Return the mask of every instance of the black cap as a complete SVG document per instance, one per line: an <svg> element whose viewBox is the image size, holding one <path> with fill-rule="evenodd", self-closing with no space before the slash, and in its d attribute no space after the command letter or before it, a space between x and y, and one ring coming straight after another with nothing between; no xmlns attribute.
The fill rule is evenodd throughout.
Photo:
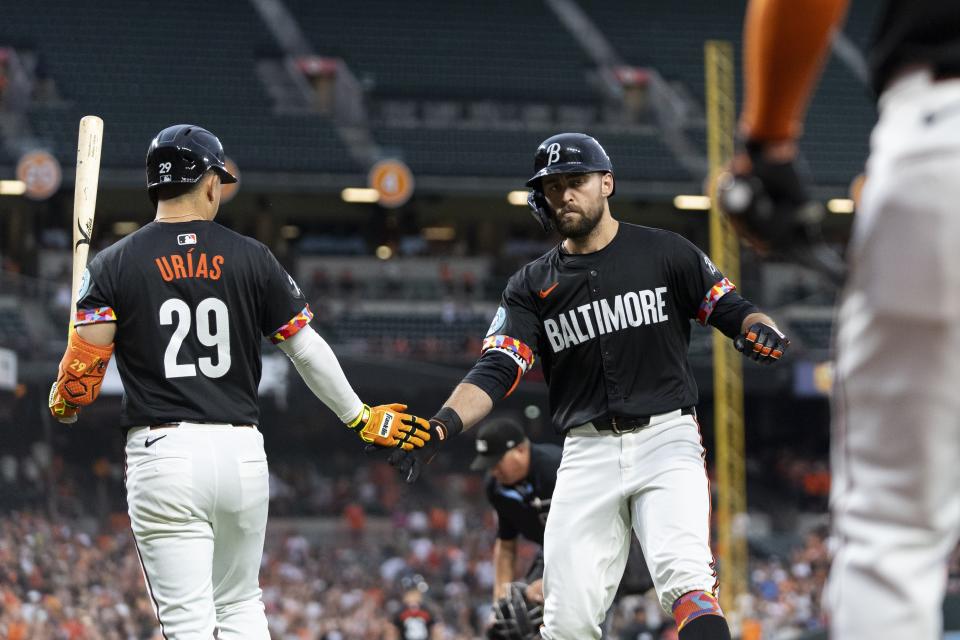
<svg viewBox="0 0 960 640"><path fill-rule="evenodd" d="M519 424L511 420L502 419L488 422L479 429L475 443L477 454L470 466L470 470L488 470L497 464L506 452L525 441L526 435Z"/></svg>

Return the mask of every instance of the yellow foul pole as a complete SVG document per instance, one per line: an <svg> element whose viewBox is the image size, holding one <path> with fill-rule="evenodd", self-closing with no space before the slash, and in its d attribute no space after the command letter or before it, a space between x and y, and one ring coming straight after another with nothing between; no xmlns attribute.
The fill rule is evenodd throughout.
<svg viewBox="0 0 960 640"><path fill-rule="evenodd" d="M716 504L717 552L721 574L721 606L730 614L734 614L737 598L747 590L746 500L742 372L742 358L725 336L715 331L713 335L716 470L715 478L718 499ZM735 125L734 60L732 43L721 41L706 41L705 48L708 159L711 185L715 183L714 177L727 163L733 154ZM710 218L710 255L723 274L736 284L739 280L740 250L738 237L717 207L716 198L712 196Z"/></svg>

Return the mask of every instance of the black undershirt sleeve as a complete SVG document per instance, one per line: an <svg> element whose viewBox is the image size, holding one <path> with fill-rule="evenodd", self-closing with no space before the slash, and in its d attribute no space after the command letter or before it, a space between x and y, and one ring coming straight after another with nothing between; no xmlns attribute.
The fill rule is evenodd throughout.
<svg viewBox="0 0 960 640"><path fill-rule="evenodd" d="M520 369L516 361L506 354L498 351L489 350L482 355L461 382L473 384L488 394L495 403L505 397L515 384L520 373Z"/></svg>
<svg viewBox="0 0 960 640"><path fill-rule="evenodd" d="M716 328L731 339L742 333L742 322L749 314L760 311L755 305L742 297L735 291L729 291L718 300L708 319L708 323Z"/></svg>

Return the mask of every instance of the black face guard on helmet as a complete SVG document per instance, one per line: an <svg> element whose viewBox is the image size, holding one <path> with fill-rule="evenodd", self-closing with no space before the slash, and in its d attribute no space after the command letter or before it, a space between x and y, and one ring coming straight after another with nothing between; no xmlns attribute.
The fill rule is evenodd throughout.
<svg viewBox="0 0 960 640"><path fill-rule="evenodd" d="M236 183L238 179L226 168L223 148L218 138L208 130L195 125L183 124L164 128L151 142L146 158L147 187L152 201L156 204L157 200L156 190L159 186L181 184L196 184L208 170L216 170L223 184Z"/></svg>
<svg viewBox="0 0 960 640"><path fill-rule="evenodd" d="M561 133L544 140L539 146L535 155L534 174L525 184L531 190L528 196L528 205L534 217L548 233L553 227L549 206L542 188L542 178L547 175L562 174L579 174L601 172L613 174L613 168L611 160L597 140L585 134L577 133Z"/></svg>

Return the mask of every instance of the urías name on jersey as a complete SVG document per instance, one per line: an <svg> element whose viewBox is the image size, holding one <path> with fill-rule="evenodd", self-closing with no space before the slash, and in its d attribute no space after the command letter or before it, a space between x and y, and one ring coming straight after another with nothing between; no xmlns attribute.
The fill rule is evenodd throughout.
<svg viewBox="0 0 960 640"><path fill-rule="evenodd" d="M155 262L164 281L170 282L176 279L189 278L201 278L217 280L221 277L221 268L224 262L223 255L214 255L209 261L206 252L200 252L195 258L194 249L190 249L184 254L173 254L156 258Z"/></svg>

